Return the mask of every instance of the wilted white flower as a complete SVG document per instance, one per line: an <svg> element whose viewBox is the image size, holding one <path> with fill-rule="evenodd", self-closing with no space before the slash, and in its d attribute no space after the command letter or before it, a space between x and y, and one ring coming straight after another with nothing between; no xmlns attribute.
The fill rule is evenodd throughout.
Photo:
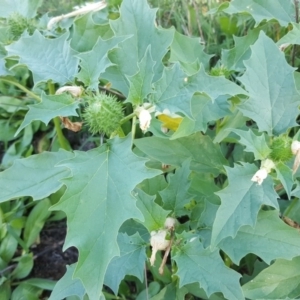
<svg viewBox="0 0 300 300"><path fill-rule="evenodd" d="M151 236L150 243L152 247L152 252L151 256L150 261L151 266L153 266L155 261L157 251L162 250L166 250L170 243L170 241L165 239L168 231L166 230L160 230L157 232L155 231L151 232Z"/></svg>
<svg viewBox="0 0 300 300"><path fill-rule="evenodd" d="M261 185L264 179L267 177L268 173L266 169L265 168L261 168L263 169L258 170L254 175L251 180L251 181L256 182L259 184L257 185Z"/></svg>
<svg viewBox="0 0 300 300"><path fill-rule="evenodd" d="M286 48L290 46L290 43L285 43L281 45L280 44L279 49L281 51L285 51Z"/></svg>
<svg viewBox="0 0 300 300"><path fill-rule="evenodd" d="M101 9L105 8L107 4L103 1L104 2L99 1L101 2L92 3L88 3L82 7L81 7L76 10L65 15L58 16L50 19L50 20L47 25L47 29L50 30L51 30L54 24L64 19L65 19L88 13L88 12L101 10Z"/></svg>
<svg viewBox="0 0 300 300"><path fill-rule="evenodd" d="M293 141L291 145L291 150L294 155L296 155L300 149L300 142L298 141Z"/></svg>
<svg viewBox="0 0 300 300"><path fill-rule="evenodd" d="M81 96L83 90L82 89L80 86L66 86L59 88L56 92L55 94L57 95L61 94L65 92L69 92L72 96L77 97Z"/></svg>

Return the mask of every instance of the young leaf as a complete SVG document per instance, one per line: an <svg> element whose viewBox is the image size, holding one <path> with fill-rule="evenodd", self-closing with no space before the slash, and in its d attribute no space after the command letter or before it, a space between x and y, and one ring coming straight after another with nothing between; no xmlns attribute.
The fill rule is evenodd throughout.
<svg viewBox="0 0 300 300"><path fill-rule="evenodd" d="M259 135L254 134L254 132L250 129L247 131L240 130L230 128L232 129L227 129L231 132L233 132L237 134L240 138L239 143L240 143L246 146L245 151L253 153L256 160L262 160L266 159L269 154L270 154L271 150L268 146L266 141L266 137L265 134Z"/></svg>
<svg viewBox="0 0 300 300"><path fill-rule="evenodd" d="M79 279L73 278L73 274L76 267L76 264L72 264L74 265L67 266L67 270L65 274L56 284L53 290L49 299L49 300L53 300L64 299L67 297L71 296L75 296L79 297L80 300L84 300L85 291L84 287Z"/></svg>
<svg viewBox="0 0 300 300"><path fill-rule="evenodd" d="M131 236L129 236L125 233L119 233L117 239L120 250L120 257L114 257L109 264L105 275L104 284L111 288L116 295L117 295L120 283L126 275L132 275L138 278L142 283L144 280L144 274L145 262L147 258L146 253L145 247L146 247L145 243L138 233Z"/></svg>
<svg viewBox="0 0 300 300"><path fill-rule="evenodd" d="M30 196L35 200L39 200L45 198L60 189L63 185L60 180L70 175L70 171L64 167L55 165L61 161L73 157L72 153L62 150L58 152L44 152L40 154L31 156L25 159L21 159L15 160L14 164L8 169L0 173L0 183L1 187L0 192L0 202L2 202L16 198L26 196Z"/></svg>
<svg viewBox="0 0 300 300"><path fill-rule="evenodd" d="M241 226L246 225L254 226L256 221L257 215L260 209L261 205L265 204L273 207L279 210L277 199L278 197L273 187L273 182L270 178L266 178L261 186L250 180L258 169L252 164L243 163L242 165L236 165L232 168L225 167L226 169L229 183L227 187L217 193L221 199L221 205L217 213L215 221L213 225L212 238L212 244L216 245L223 239L229 236L234 237Z"/></svg>
<svg viewBox="0 0 300 300"><path fill-rule="evenodd" d="M239 282L240 275L234 271L225 266L217 250L212 252L208 249L210 248L204 249L198 239L190 239L182 246L179 245L179 249L175 249L173 258L176 262L178 269L176 274L180 279L180 283L179 288L187 284L198 282L208 296L216 292L222 292L227 299L235 300L240 300L244 298Z"/></svg>
<svg viewBox="0 0 300 300"><path fill-rule="evenodd" d="M300 279L300 255L292 260L286 260L280 259L275 261L270 267L265 269L257 276L252 280L243 286L243 290L247 298L255 300L260 299L298 299L300 295L300 287L299 283Z"/></svg>
<svg viewBox="0 0 300 300"><path fill-rule="evenodd" d="M155 197L154 196L150 196L145 193L141 190L139 189L135 189L134 191L134 195L137 200L137 205L138 209L142 212L144 218L143 225L147 228L149 232L163 228L166 219L170 212L170 211L165 210L159 205L154 202Z"/></svg>
<svg viewBox="0 0 300 300"><path fill-rule="evenodd" d="M46 95L43 91L42 96L42 102L37 104L32 105L28 105L29 109L22 123L15 134L16 137L20 132L23 129L35 120L39 120L44 122L47 126L51 119L57 116L78 116L76 110L79 106L79 102L74 100L74 98L69 94L64 93L60 95Z"/></svg>
<svg viewBox="0 0 300 300"><path fill-rule="evenodd" d="M32 71L35 85L40 82L45 82L49 80L64 85L65 83L73 81L74 77L77 72L78 64L79 59L75 57L75 51L71 49L68 40L67 42L68 32L59 37L54 39L46 39L37 29L32 36L23 36L16 42L6 47L9 56L19 56L19 64L25 64Z"/></svg>
<svg viewBox="0 0 300 300"><path fill-rule="evenodd" d="M129 94L126 101L130 102L134 105L138 105L142 103L145 98L152 92L152 82L154 75L153 69L156 63L152 60L151 51L151 46L149 46L146 51L145 55L142 59L138 64L138 71L135 75L126 77L130 83Z"/></svg>
<svg viewBox="0 0 300 300"><path fill-rule="evenodd" d="M230 14L239 13L250 13L256 22L256 25L265 20L269 21L270 20L275 19L283 26L287 26L289 23L294 21L295 9L292 1L288 0L282 0L274 2L274 0L266 0L262 1L258 0L231 0L229 7L224 10L225 12Z"/></svg>
<svg viewBox="0 0 300 300"><path fill-rule="evenodd" d="M257 222L254 228L247 226L242 227L238 232L235 238L227 237L220 242L219 247L228 255L229 255L233 262L238 265L241 259L249 253L254 253L267 263L270 264L272 260L280 258L287 259L291 259L299 255L300 249L300 245L299 232L295 229L285 224L279 217L277 211L261 211L258 215Z"/></svg>
<svg viewBox="0 0 300 300"><path fill-rule="evenodd" d="M170 210L174 213L177 218L188 213L185 207L185 205L189 203L193 196L187 192L190 187L190 183L189 176L191 172L190 169L190 160L183 161L182 168L177 168L175 174L170 178L169 185L163 191L159 192L162 198L164 204L163 206L165 210Z"/></svg>
<svg viewBox="0 0 300 300"><path fill-rule="evenodd" d="M239 108L244 115L254 120L257 124L260 131L267 131L269 135L273 134L278 135L285 132L290 127L296 126L296 119L299 113L299 94L295 86L294 75L294 69L288 65L283 54L271 39L261 32L258 41L251 47L252 53L250 59L244 62L246 67L246 71L240 80L248 91L250 96L248 100L240 105Z"/></svg>
<svg viewBox="0 0 300 300"><path fill-rule="evenodd" d="M217 175L223 172L223 166L228 164L222 154L218 145L214 144L208 136L204 136L200 132L193 135L175 140L168 140L163 138L153 137L139 139L134 141L135 145L148 156L166 164L177 166L181 166L186 159L191 159L190 169L199 172L205 172Z"/></svg>
<svg viewBox="0 0 300 300"><path fill-rule="evenodd" d="M293 24L293 29L291 30L285 35L277 42L277 45L280 46L284 44L294 44L299 45L300 43L300 24L294 23Z"/></svg>
<svg viewBox="0 0 300 300"><path fill-rule="evenodd" d="M121 5L120 10L120 18L110 22L111 27L116 36L134 35L119 45L119 48L114 50L109 56L110 59L116 66L109 67L103 75L103 77L113 83L113 88L120 90L125 95L127 95L129 90L129 84L126 76L132 76L138 72L138 62L140 62L144 56L149 45L151 45L151 52L152 58L156 63L154 67L154 81L158 80L161 76L163 68L162 60L168 50L168 48L172 41L174 32L173 28L167 30L155 27L155 9L150 9L150 8L146 0L124 0Z"/></svg>
<svg viewBox="0 0 300 300"><path fill-rule="evenodd" d="M99 38L93 49L87 52L79 54L78 56L81 60L80 65L81 69L77 77L81 81L90 89L97 90L98 88L100 75L104 73L107 68L112 64L108 57L108 51L112 49L117 47L119 43L120 43L129 37L113 37L108 40L103 40Z"/></svg>
<svg viewBox="0 0 300 300"><path fill-rule="evenodd" d="M142 215L136 206L133 198L130 193L138 183L145 179L158 175L159 171L147 169L144 165L147 160L136 156L131 152L131 135L126 138L109 140L107 144L87 152L75 152L75 157L60 164L71 170L73 177L64 179L63 183L67 186L67 190L58 204L54 205L54 209L62 210L66 213L68 221L68 232L64 248L72 246L78 247L79 253L79 260L73 277L81 280L90 298L95 299L100 298L105 273L108 265L112 258L119 255L119 249L117 243L117 237L119 229L123 222L131 218L141 219Z"/></svg>

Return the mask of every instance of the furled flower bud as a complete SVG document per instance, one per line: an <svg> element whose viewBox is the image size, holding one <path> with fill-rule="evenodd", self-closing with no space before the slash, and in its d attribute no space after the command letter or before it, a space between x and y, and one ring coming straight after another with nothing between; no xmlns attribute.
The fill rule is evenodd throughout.
<svg viewBox="0 0 300 300"><path fill-rule="evenodd" d="M293 168L293 173L294 175L297 171L299 167L300 163L300 142L298 141L293 141L291 145L291 149L292 153L296 156L294 161Z"/></svg>
<svg viewBox="0 0 300 300"><path fill-rule="evenodd" d="M146 132L150 126L151 119L152 119L151 115L147 109L141 109L138 115L140 123L140 127L143 132Z"/></svg>
<svg viewBox="0 0 300 300"><path fill-rule="evenodd" d="M151 236L150 243L152 247L152 252L151 256L150 261L151 266L153 266L155 262L156 256L157 251L162 250L166 250L170 243L170 241L168 240L166 240L167 230L160 230L157 232L155 231L151 232Z"/></svg>
<svg viewBox="0 0 300 300"><path fill-rule="evenodd" d="M268 174L267 170L263 168L263 169L258 170L254 175L251 180L251 181L256 182L259 184L257 185L261 185L263 181L267 176Z"/></svg>
<svg viewBox="0 0 300 300"><path fill-rule="evenodd" d="M56 94L57 95L61 94L65 92L69 92L72 96L76 97L80 97L82 93L83 90L82 87L78 86L65 86L60 88L56 91L55 95Z"/></svg>
<svg viewBox="0 0 300 300"><path fill-rule="evenodd" d="M291 145L291 150L294 155L296 155L300 149L300 142L298 141L293 141Z"/></svg>
<svg viewBox="0 0 300 300"><path fill-rule="evenodd" d="M167 217L169 218L166 218L164 225L165 228L169 230L174 230L176 223L176 219L171 217Z"/></svg>

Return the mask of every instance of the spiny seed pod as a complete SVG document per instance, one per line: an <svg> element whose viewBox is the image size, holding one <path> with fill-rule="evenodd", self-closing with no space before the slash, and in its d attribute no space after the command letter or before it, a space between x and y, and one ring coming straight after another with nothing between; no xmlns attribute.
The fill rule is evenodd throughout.
<svg viewBox="0 0 300 300"><path fill-rule="evenodd" d="M87 101L88 105L83 115L85 122L88 126L90 131L94 134L103 133L109 136L111 134L118 129L121 120L124 116L121 102L118 102L116 97L102 93L94 96L88 96Z"/></svg>
<svg viewBox="0 0 300 300"><path fill-rule="evenodd" d="M291 149L292 140L289 137L283 136L275 138L274 139L271 146L271 152L269 156L269 158L273 160L274 162L283 161L287 161L292 158L293 155Z"/></svg>
<svg viewBox="0 0 300 300"><path fill-rule="evenodd" d="M12 13L7 20L9 28L9 32L8 30L9 35L12 40L16 40L19 39L19 38L25 30L28 30L30 34L32 34L35 28L31 20L29 20L23 16L18 13Z"/></svg>

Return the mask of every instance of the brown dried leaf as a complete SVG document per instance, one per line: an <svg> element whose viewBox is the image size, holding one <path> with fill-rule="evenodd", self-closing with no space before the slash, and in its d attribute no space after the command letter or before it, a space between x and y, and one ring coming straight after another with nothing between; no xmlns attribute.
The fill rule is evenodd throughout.
<svg viewBox="0 0 300 300"><path fill-rule="evenodd" d="M83 123L81 122L73 122L67 117L60 117L61 120L65 127L66 128L74 132L77 132L81 130L82 126Z"/></svg>

